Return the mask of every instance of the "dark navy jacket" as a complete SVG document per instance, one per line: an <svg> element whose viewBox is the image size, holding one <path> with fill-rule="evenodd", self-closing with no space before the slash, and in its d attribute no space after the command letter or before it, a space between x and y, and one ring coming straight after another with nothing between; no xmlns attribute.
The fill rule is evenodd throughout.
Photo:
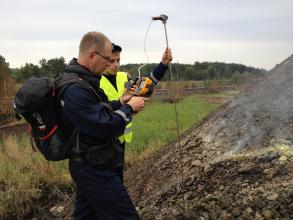
<svg viewBox="0 0 293 220"><path fill-rule="evenodd" d="M150 74L154 77L156 77L154 78L158 80L158 81L162 79L168 67L169 66L164 65L161 61L159 64L160 65L157 65L153 72Z"/></svg>
<svg viewBox="0 0 293 220"><path fill-rule="evenodd" d="M119 160L117 155L120 153L117 147L116 140L123 132L127 123L131 121L133 111L130 105L121 105L120 101L116 101L109 103L106 96L100 88L99 90L99 83L100 77L94 74L84 67L78 64L76 59L73 59L65 69L65 75L73 72L91 84L92 88L95 88L102 100L97 100L94 92L80 84L76 83L67 88L64 93L62 99L64 103L63 108L63 121L66 125L67 128L71 129L74 127L78 129L80 136L80 145L84 147L80 150L85 152L81 155L87 160L93 159L95 161L87 161L91 164L103 167L114 168L121 165L122 161ZM100 101L110 104L113 110L111 112L106 106L102 105Z"/></svg>

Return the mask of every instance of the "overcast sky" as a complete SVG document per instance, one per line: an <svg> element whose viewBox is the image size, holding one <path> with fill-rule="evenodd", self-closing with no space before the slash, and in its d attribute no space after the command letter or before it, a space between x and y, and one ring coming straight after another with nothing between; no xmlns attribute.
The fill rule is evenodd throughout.
<svg viewBox="0 0 293 220"><path fill-rule="evenodd" d="M167 29L169 40L169 44L173 51L174 61L182 63L192 63L196 61L216 61L242 64L262 68L269 70L293 53L293 0L175 0L119 0L115 1L85 0L73 0L69 1L55 0L46 1L38 0L0 0L0 54L10 63L10 67L19 67L27 62L37 64L41 58L53 58L63 56L67 62L73 57L77 56L79 43L83 34L89 31L99 31L107 35L111 41L122 46L123 50L121 64L132 63L142 63L146 61L143 44L146 31L152 16L163 14L168 15ZM165 45L164 27L161 21L154 21L151 25L146 44L146 48L151 62L159 62Z"/></svg>

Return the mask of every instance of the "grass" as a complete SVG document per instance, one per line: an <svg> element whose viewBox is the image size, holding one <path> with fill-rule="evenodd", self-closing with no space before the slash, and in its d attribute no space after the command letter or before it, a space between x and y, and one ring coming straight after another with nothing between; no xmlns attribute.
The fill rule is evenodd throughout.
<svg viewBox="0 0 293 220"><path fill-rule="evenodd" d="M15 86L15 91L17 92L23 84L24 83L16 83Z"/></svg>
<svg viewBox="0 0 293 220"><path fill-rule="evenodd" d="M155 101L147 106L144 111L134 116L133 125L133 141L126 144L126 162L131 163L142 158L140 158L141 153L143 157L147 154L157 150L161 146L177 138L177 129L175 107L173 103L162 103ZM180 133L191 127L194 123L198 122L212 111L216 109L219 105L209 104L195 95L193 96L186 97L178 103L177 102L178 121Z"/></svg>
<svg viewBox="0 0 293 220"><path fill-rule="evenodd" d="M35 153L29 144L28 136L24 135L20 137L10 136L4 139L0 146L0 219L12 219L21 219L31 211L33 206L36 211L38 208L38 203L34 203L43 196L42 188L47 187L53 190L57 187L62 186L70 186L71 180L67 170L67 165L66 161L58 162L54 163L45 161L39 153Z"/></svg>
<svg viewBox="0 0 293 220"><path fill-rule="evenodd" d="M42 208L41 203L45 199L49 203L55 190L66 187L71 187L72 180L71 180L67 166L67 161L55 162L50 162L45 160L40 153L35 153L31 148L29 139L26 134L21 136L11 136L4 138L2 142L0 140L0 219L22 219L33 211L36 212ZM154 100L146 106L144 111L134 116L133 128L134 138L133 142L126 145L126 160L128 164L138 160L146 158L149 154L157 150L168 142L177 138L177 134L174 104L168 103L163 103L158 100ZM219 106L214 104L207 103L201 98L196 95L186 97L177 104L178 120L181 133L189 128Z"/></svg>
<svg viewBox="0 0 293 220"><path fill-rule="evenodd" d="M239 92L238 90L225 90L227 91L223 91L219 93L212 93L208 94L198 95L196 96L212 97L219 98L229 98L234 96L240 93Z"/></svg>

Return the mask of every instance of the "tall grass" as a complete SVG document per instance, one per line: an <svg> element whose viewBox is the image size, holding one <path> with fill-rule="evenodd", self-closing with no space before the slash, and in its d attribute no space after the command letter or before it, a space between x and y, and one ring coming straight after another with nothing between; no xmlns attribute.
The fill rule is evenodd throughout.
<svg viewBox="0 0 293 220"><path fill-rule="evenodd" d="M67 166L67 161L55 162L46 161L41 154L32 150L28 136L24 134L20 136L9 136L0 141L0 219L23 219L23 216L27 216L32 211L38 211L41 207L40 203L42 199L47 199L49 202L53 193L61 187L71 187L71 180ZM174 104L168 103L163 103L157 100L148 104L144 111L134 116L133 127L134 138L132 142L126 145L127 151L127 162L131 163L146 156L168 142L177 138L177 134ZM180 132L184 131L200 120L212 111L216 109L218 105L206 103L204 100L197 96L190 96L185 98L177 104L178 117Z"/></svg>
<svg viewBox="0 0 293 220"><path fill-rule="evenodd" d="M47 188L49 192L56 190L61 186L69 186L71 182L67 169L66 161L58 162L54 163L45 161L39 153L35 153L29 145L28 136L24 135L19 137L11 136L4 138L0 146L0 219L21 219L31 211L33 206L36 211L38 209L38 205L35 201L42 197L44 193L42 189Z"/></svg>
<svg viewBox="0 0 293 220"><path fill-rule="evenodd" d="M126 144L126 158L127 162L131 163L138 159L141 154L145 155L147 152L151 152L157 149L161 146L177 138L177 130L175 109L175 105L171 103L161 103L156 101L147 105L144 111L134 116L133 123L133 141ZM181 133L192 126L192 125L200 120L218 107L218 105L206 103L205 101L196 96L190 96L185 98L177 104L178 119L179 125L179 129Z"/></svg>

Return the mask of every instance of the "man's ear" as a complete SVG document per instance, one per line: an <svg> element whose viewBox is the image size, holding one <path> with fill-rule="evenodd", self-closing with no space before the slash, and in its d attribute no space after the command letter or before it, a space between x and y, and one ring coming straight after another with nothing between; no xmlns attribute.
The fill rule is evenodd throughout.
<svg viewBox="0 0 293 220"><path fill-rule="evenodd" d="M94 59L95 53L92 51L91 50L88 54L88 59L92 61Z"/></svg>

